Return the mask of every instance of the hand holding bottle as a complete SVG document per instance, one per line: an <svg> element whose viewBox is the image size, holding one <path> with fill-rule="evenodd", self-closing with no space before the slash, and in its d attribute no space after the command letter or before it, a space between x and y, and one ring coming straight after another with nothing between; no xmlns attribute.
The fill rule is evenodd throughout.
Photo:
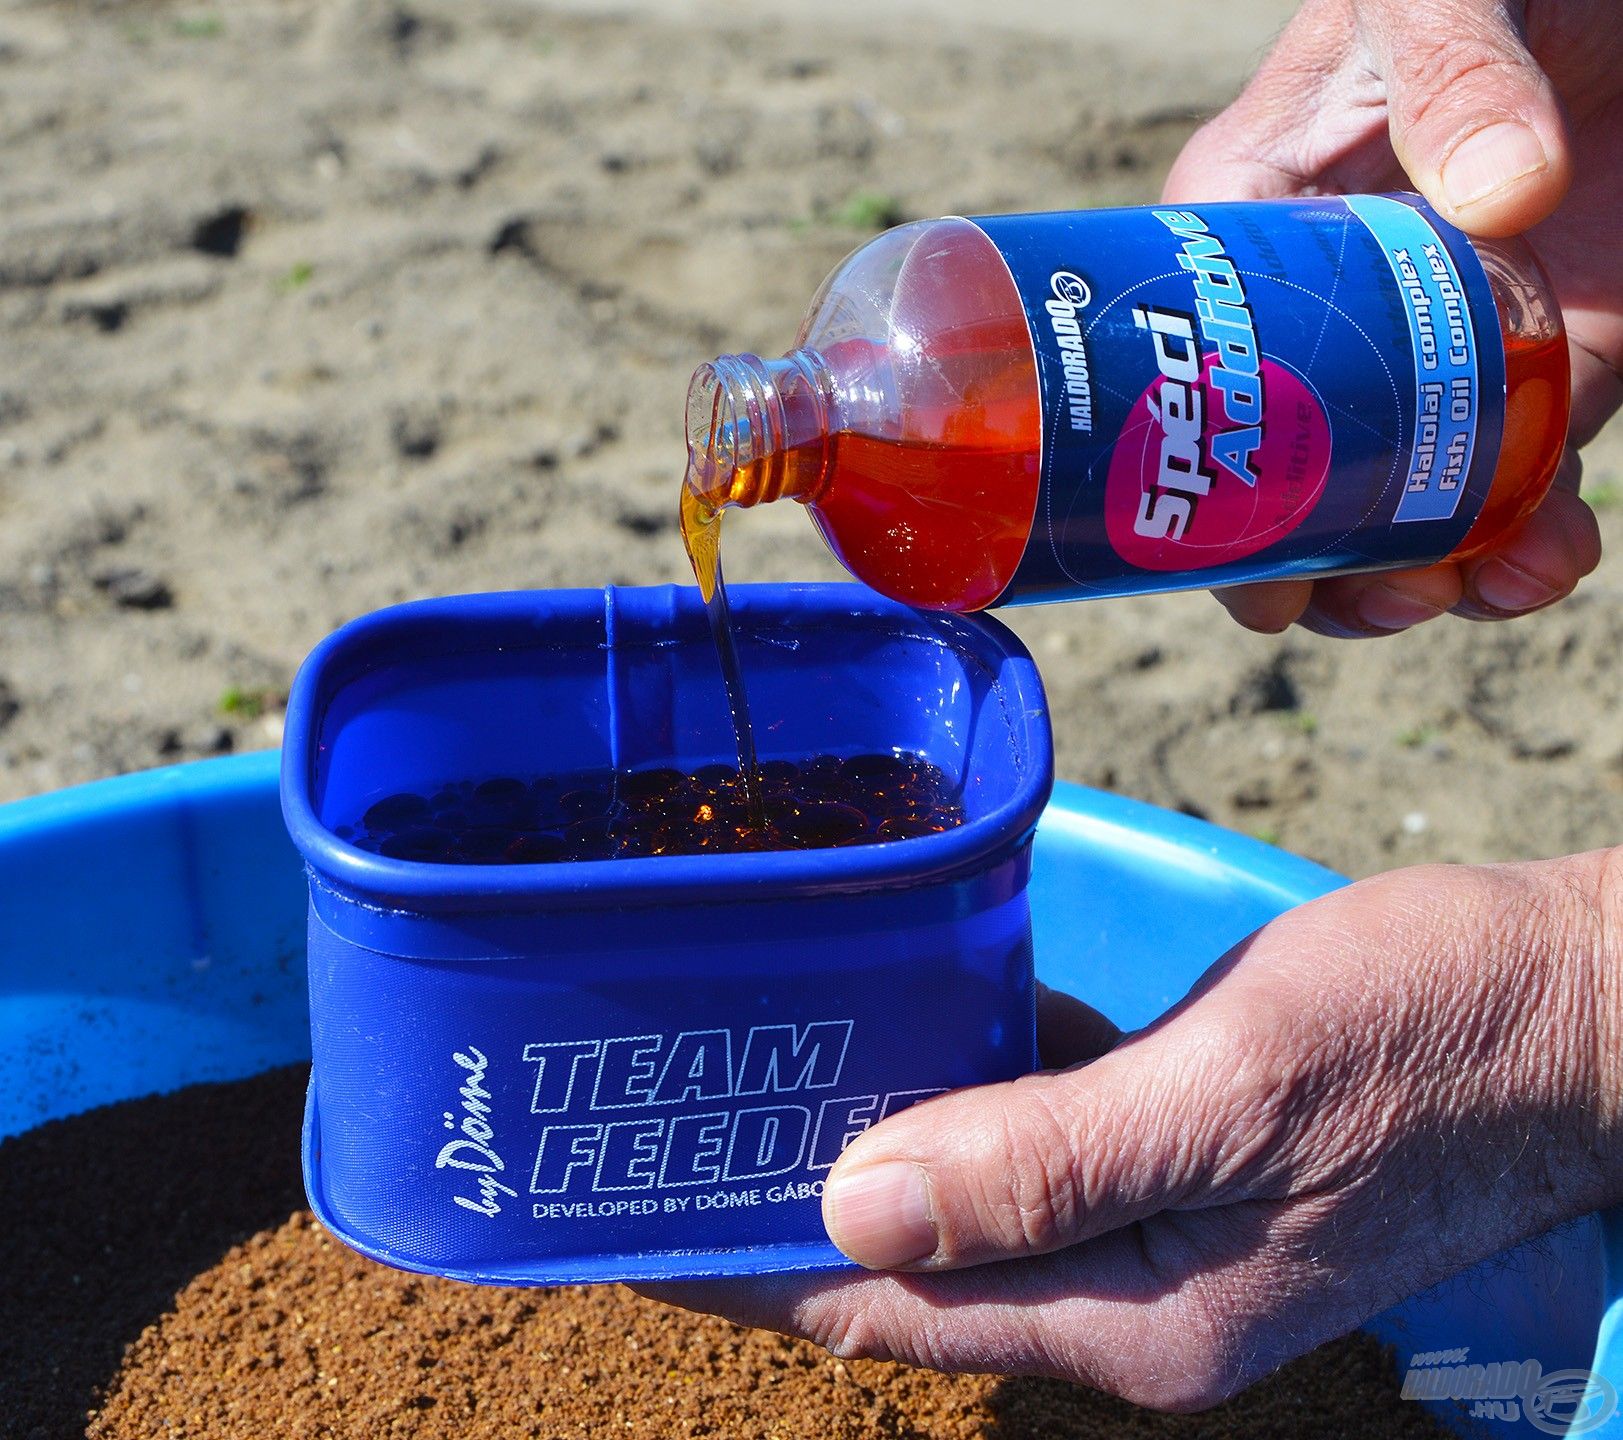
<svg viewBox="0 0 1623 1440"><path fill-rule="evenodd" d="M1571 347L1573 402L1569 451L1554 488L1520 533L1494 554L1407 571L1261 584L1219 592L1239 622L1259 631L1278 631L1295 622L1329 635L1368 635L1395 632L1445 612L1501 620L1562 599L1598 563L1600 547L1594 516L1577 494L1580 468L1576 452L1623 402L1623 283L1618 267L1617 218L1623 205L1623 35L1612 0L1433 0L1421 6L1394 0L1307 0L1239 99L1193 138L1173 168L1164 193L1174 203L1418 187L1445 217L1473 235L1496 237L1525 232L1551 278L1565 317Z"/></svg>

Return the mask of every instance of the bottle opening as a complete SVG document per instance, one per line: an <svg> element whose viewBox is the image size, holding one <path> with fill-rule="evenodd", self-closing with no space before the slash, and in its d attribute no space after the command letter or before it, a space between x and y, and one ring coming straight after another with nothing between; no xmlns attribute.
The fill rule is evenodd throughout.
<svg viewBox="0 0 1623 1440"><path fill-rule="evenodd" d="M697 498L717 507L727 502L731 479L737 468L731 429L720 414L724 398L724 388L714 365L704 364L695 371L689 386L686 416L688 461L686 487Z"/></svg>
<svg viewBox="0 0 1623 1440"><path fill-rule="evenodd" d="M825 482L829 459L830 388L822 358L809 351L798 351L772 362L750 354L723 356L697 369L690 383L687 406L688 488L707 505L748 507L787 495L810 500Z"/></svg>

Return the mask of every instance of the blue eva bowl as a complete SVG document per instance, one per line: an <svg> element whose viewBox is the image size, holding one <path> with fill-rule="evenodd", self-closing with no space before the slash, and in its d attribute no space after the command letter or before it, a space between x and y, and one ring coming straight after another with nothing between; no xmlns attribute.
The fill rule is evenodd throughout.
<svg viewBox="0 0 1623 1440"><path fill-rule="evenodd" d="M309 896L301 863L285 833L278 800L278 755L268 752L147 771L0 807L0 1137L59 1116L200 1081L235 1079L310 1057L304 946ZM1060 783L1038 826L1030 885L1038 978L1084 996L1124 1026L1142 1025L1176 1000L1217 955L1269 918L1340 883L1334 875L1258 842L1133 801ZM1414 1352L1465 1347L1480 1362L1538 1360L1546 1373L1576 1368L1623 1380L1618 1334L1623 1315L1623 1226L1595 1215L1486 1263L1380 1316L1369 1328L1396 1346L1402 1363ZM1551 1429L1493 1421L1476 1433L1533 1440ZM1623 1420L1614 1417L1586 1434L1623 1440Z"/></svg>
<svg viewBox="0 0 1623 1440"><path fill-rule="evenodd" d="M855 585L736 586L730 602L763 761L905 749L939 765L963 800L964 823L939 835L840 849L470 867L388 858L350 846L336 833L385 796L500 776L555 778L737 761L709 626L695 588L620 588L457 596L394 607L353 621L315 648L292 688L283 749L282 809L310 876L309 962L313 1067L305 1141L306 1188L322 1222L363 1253L401 1267L498 1285L676 1279L846 1266L821 1227L821 1182L850 1138L884 1117L943 1090L1018 1076L1036 1067L1030 907L1025 894L1032 834L1053 782L1048 718L1038 673L1018 639L994 621L917 613Z"/></svg>

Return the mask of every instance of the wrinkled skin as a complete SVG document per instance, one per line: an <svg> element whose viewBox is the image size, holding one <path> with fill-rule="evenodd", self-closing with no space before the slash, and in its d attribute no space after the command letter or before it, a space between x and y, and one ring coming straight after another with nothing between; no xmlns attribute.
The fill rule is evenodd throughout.
<svg viewBox="0 0 1623 1440"><path fill-rule="evenodd" d="M1600 981L1623 961L1623 850L1536 864L1418 868L1368 880L1287 913L1221 959L1183 1003L1150 1027L1124 1038L1075 1000L1045 995L1041 1026L1045 1060L1070 1067L941 1097L894 1116L853 1143L830 1176L823 1212L833 1238L858 1261L900 1272L853 1278L799 1277L666 1287L650 1292L677 1303L811 1338L843 1355L885 1356L935 1368L1045 1374L1078 1380L1160 1409L1204 1407L1417 1290L1517 1241L1622 1195L1616 1002Z"/></svg>
<svg viewBox="0 0 1623 1440"><path fill-rule="evenodd" d="M878 1355L943 1369L1059 1375L1165 1410L1202 1408L1440 1278L1568 1218L1623 1198L1623 1037L1616 978L1623 961L1623 849L1535 864L1411 869L1365 881L1281 916L1217 962L1188 998L1154 1025L1126 1037L1074 999L1044 995L1040 1031L1048 1072L943 1096L895 1116L853 1142L827 1180L823 1218L838 1245L875 1274L659 1287L659 1297L814 1339L843 1355ZM1623 34L1610 0L1428 0L1308 0L1240 100L1195 137L1168 180L1168 198L1187 201L1396 186L1403 172L1456 222L1481 235L1531 232L1563 302L1573 342L1576 444L1588 439L1619 403L1623 333L1613 220L1623 209ZM1380 634L1443 612L1499 619L1562 597L1598 560L1598 538L1570 457L1551 497L1499 558L1398 574L1248 587L1222 597L1242 623L1267 631L1300 622L1330 634ZM1450 171L1464 141L1506 120L1532 131L1538 147L1502 129Z"/></svg>
<svg viewBox="0 0 1623 1440"><path fill-rule="evenodd" d="M1386 635L1446 612L1480 620L1504 619L1563 599L1599 561L1600 543L1593 515L1578 495L1581 467L1576 454L1623 401L1623 294L1616 223L1623 201L1623 29L1613 0L1527 0L1527 4L1434 0L1418 5L1391 0L1308 0L1240 98L1194 137L1172 169L1164 194L1174 203L1417 187L1452 221L1474 235L1501 236L1525 233L1551 279L1568 325L1574 384L1571 445L1552 492L1527 525L1494 555L1410 571L1238 587L1219 595L1238 621L1269 633L1295 623L1334 636ZM1538 160L1544 165L1465 204L1454 200L1492 182L1494 160L1505 174ZM1535 148L1523 157L1521 136L1531 132Z"/></svg>

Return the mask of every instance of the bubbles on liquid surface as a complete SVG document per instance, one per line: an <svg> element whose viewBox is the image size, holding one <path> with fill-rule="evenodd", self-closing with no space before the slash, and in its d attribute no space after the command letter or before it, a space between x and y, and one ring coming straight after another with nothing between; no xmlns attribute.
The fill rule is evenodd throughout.
<svg viewBox="0 0 1623 1440"><path fill-rule="evenodd" d="M334 830L361 849L396 859L445 864L534 864L682 854L722 854L843 847L918 838L953 828L963 822L962 804L940 768L913 754L872 754L843 758L821 755L800 763L774 759L759 766L764 823L751 824L749 799L739 770L723 765L707 765L689 773L667 766L622 773L533 778L507 775L440 785L428 793L402 792L377 801L354 823Z"/></svg>

